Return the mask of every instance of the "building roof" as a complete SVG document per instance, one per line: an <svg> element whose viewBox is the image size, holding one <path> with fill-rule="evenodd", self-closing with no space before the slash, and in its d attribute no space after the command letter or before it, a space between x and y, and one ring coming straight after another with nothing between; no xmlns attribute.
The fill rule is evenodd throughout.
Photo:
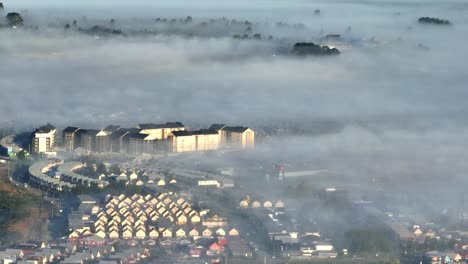
<svg viewBox="0 0 468 264"><path fill-rule="evenodd" d="M207 129L202 129L204 130L190 131L173 131L172 134L176 137L188 136L199 135L217 135L218 133L218 132L213 130Z"/></svg>
<svg viewBox="0 0 468 264"><path fill-rule="evenodd" d="M119 138L127 134L128 132L129 134L129 129L127 128L119 128L111 134L111 137L115 138Z"/></svg>
<svg viewBox="0 0 468 264"><path fill-rule="evenodd" d="M99 130L89 129L85 131L85 134L89 136L93 136L93 137L97 135L100 131Z"/></svg>
<svg viewBox="0 0 468 264"><path fill-rule="evenodd" d="M228 239L228 246L231 251L233 255L245 255L243 256L251 255L252 253L247 244L244 240L237 238L232 238Z"/></svg>
<svg viewBox="0 0 468 264"><path fill-rule="evenodd" d="M214 131L218 131L227 126L224 124L214 124L210 126L209 129Z"/></svg>
<svg viewBox="0 0 468 264"><path fill-rule="evenodd" d="M89 195L77 195L77 196L81 203L86 203L90 204L88 203L95 204L97 202L96 199L95 199Z"/></svg>
<svg viewBox="0 0 468 264"><path fill-rule="evenodd" d="M80 128L74 127L68 127L64 129L63 132L66 133L73 133L77 132Z"/></svg>
<svg viewBox="0 0 468 264"><path fill-rule="evenodd" d="M232 132L242 133L246 131L246 130L250 128L247 127L237 126L234 127L226 126L221 130Z"/></svg>
<svg viewBox="0 0 468 264"><path fill-rule="evenodd" d="M172 128L183 128L184 126L182 123L178 122L167 122L164 124L151 124L153 123L145 124L139 124L138 127L140 129L153 129Z"/></svg>
<svg viewBox="0 0 468 264"><path fill-rule="evenodd" d="M144 140L148 138L149 137L151 137L147 134L133 133L129 133L128 136L129 138L134 139Z"/></svg>
<svg viewBox="0 0 468 264"><path fill-rule="evenodd" d="M121 127L117 125L110 125L108 126L102 130L108 133L112 133L116 131Z"/></svg>
<svg viewBox="0 0 468 264"><path fill-rule="evenodd" d="M38 130L39 133L48 133L56 129L54 126L49 123L48 123L45 125L41 126Z"/></svg>

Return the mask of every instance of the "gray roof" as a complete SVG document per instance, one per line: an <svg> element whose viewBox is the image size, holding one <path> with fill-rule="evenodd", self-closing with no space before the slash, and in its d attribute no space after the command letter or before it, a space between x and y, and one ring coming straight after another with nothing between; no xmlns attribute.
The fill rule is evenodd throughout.
<svg viewBox="0 0 468 264"><path fill-rule="evenodd" d="M74 133L80 129L81 128L73 127L68 127L64 129L63 132L64 133Z"/></svg>
<svg viewBox="0 0 468 264"><path fill-rule="evenodd" d="M139 124L138 127L140 129L154 129L171 128L183 128L184 126L182 123L178 122L167 122L164 124Z"/></svg>
<svg viewBox="0 0 468 264"><path fill-rule="evenodd" d="M223 124L213 124L213 125L209 127L209 129L214 131L218 131L225 127L227 125Z"/></svg>
<svg viewBox="0 0 468 264"><path fill-rule="evenodd" d="M235 132L240 133L244 132L249 128L247 127L238 126L234 127L227 126L222 129L222 130L231 132Z"/></svg>
<svg viewBox="0 0 468 264"><path fill-rule="evenodd" d="M202 135L217 135L218 133L217 131L206 129L202 130L192 131L173 131L172 134L177 137L185 136Z"/></svg>
<svg viewBox="0 0 468 264"><path fill-rule="evenodd" d="M73 188L75 185L67 182L61 181L57 179L50 177L42 171L50 165L48 161L40 161L42 162L37 162L30 166L29 169L29 174L34 178L41 181L54 186Z"/></svg>
<svg viewBox="0 0 468 264"><path fill-rule="evenodd" d="M95 198L94 198L89 195L77 195L77 196L81 203L95 203L97 202Z"/></svg>
<svg viewBox="0 0 468 264"><path fill-rule="evenodd" d="M41 126L38 130L38 132L43 133L47 133L52 132L50 131L57 129L54 126L49 123L45 124L47 125Z"/></svg>
<svg viewBox="0 0 468 264"><path fill-rule="evenodd" d="M121 127L117 125L110 125L108 126L102 130L109 133L112 133L116 131Z"/></svg>

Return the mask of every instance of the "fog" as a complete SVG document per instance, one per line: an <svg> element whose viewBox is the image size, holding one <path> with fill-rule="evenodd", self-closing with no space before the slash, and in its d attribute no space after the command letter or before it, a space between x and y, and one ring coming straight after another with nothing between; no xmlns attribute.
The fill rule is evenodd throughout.
<svg viewBox="0 0 468 264"><path fill-rule="evenodd" d="M49 122L57 126L77 125L100 128L112 123L132 126L142 122L180 121L194 127L220 122L262 129L270 127L278 128L283 124L308 128L315 121L332 121L342 125L342 130L335 134L312 137L304 135L271 141L266 150L285 149L273 160L290 160L297 156L306 156L320 167L354 176L402 177L452 177L458 181L465 171L468 104L464 103L468 97L466 67L468 54L462 50L468 34L467 5L460 1L237 1L178 1L151 1L150 8L144 8L148 2L141 0L131 7L126 1L114 1L112 7L105 7L106 1L82 1L78 4L65 4L60 1L25 1L4 2L7 11L20 11L27 27L39 29L0 29L0 124L7 126L34 126ZM335 44L343 53L332 57L296 57L288 54L295 42L320 40L326 34L342 34L345 41ZM236 40L231 36L244 33L235 27L214 31L212 37L196 25L212 18L222 18L253 22L253 33L261 33L264 39ZM164 32L159 34L99 37L74 30L64 32L63 27L74 20L84 29L96 25L108 26L110 18L116 19L115 27L126 31L150 29ZM182 19L192 15L193 21L190 26L155 25L154 19L158 17ZM422 16L432 16L451 20L452 26L419 25L416 20ZM189 37L179 34L184 27L194 34ZM285 28L274 26L280 21L290 24ZM313 16L314 9L321 9L321 16ZM293 27L301 22L306 27Z"/></svg>

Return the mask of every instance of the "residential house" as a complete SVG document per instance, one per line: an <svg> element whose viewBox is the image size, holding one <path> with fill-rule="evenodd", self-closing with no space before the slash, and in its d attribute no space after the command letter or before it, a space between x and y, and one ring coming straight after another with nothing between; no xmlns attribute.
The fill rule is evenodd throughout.
<svg viewBox="0 0 468 264"><path fill-rule="evenodd" d="M224 237L226 234L226 232L224 228L220 227L221 228L218 228L215 232L217 236L219 236Z"/></svg>
<svg viewBox="0 0 468 264"><path fill-rule="evenodd" d="M231 228L228 233L229 236L239 236L239 231L235 228Z"/></svg>
<svg viewBox="0 0 468 264"><path fill-rule="evenodd" d="M178 228L175 233L176 238L182 238L186 237L187 232L185 228Z"/></svg>
<svg viewBox="0 0 468 264"><path fill-rule="evenodd" d="M211 237L213 234L214 233L210 230L212 229L206 228L202 231L202 236L205 237Z"/></svg>
<svg viewBox="0 0 468 264"><path fill-rule="evenodd" d="M165 228L161 233L163 238L172 238L173 234L172 236L172 230L169 228Z"/></svg>

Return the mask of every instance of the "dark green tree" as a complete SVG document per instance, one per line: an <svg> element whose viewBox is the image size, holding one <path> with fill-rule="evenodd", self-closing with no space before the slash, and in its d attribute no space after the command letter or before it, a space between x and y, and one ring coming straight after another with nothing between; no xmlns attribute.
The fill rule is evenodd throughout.
<svg viewBox="0 0 468 264"><path fill-rule="evenodd" d="M12 12L7 14L6 19L9 26L22 26L24 21L23 22L23 18L19 15L21 14L14 12Z"/></svg>
<svg viewBox="0 0 468 264"><path fill-rule="evenodd" d="M16 156L18 159L19 160L24 160L26 157L26 152L23 150L22 150L18 152Z"/></svg>
<svg viewBox="0 0 468 264"><path fill-rule="evenodd" d="M105 165L101 162L97 164L96 165L96 173L99 175L108 173L107 172Z"/></svg>
<svg viewBox="0 0 468 264"><path fill-rule="evenodd" d="M118 165L116 164L112 164L114 165L111 165L109 169L109 173L115 175L119 175L120 173L120 169Z"/></svg>

